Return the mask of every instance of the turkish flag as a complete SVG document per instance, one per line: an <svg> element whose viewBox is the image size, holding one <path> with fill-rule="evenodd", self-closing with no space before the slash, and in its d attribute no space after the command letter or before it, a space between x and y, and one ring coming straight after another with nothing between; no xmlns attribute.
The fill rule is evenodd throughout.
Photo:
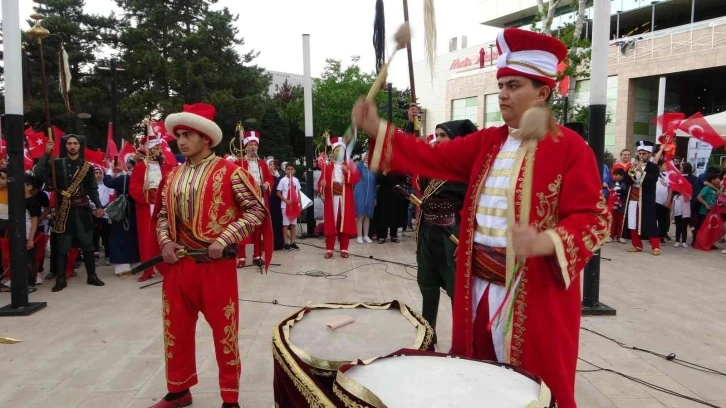
<svg viewBox="0 0 726 408"><path fill-rule="evenodd" d="M38 159L42 157L45 153L45 147L48 141L48 139L43 132L35 132L29 135L28 129L25 132L29 158Z"/></svg>
<svg viewBox="0 0 726 408"><path fill-rule="evenodd" d="M687 202L691 199L693 191L692 185L688 181L677 169L672 161L667 161L667 177L670 189L681 194Z"/></svg>
<svg viewBox="0 0 726 408"><path fill-rule="evenodd" d="M28 149L24 149L24 171L28 171L32 170L34 166L34 162L32 158L29 154L29 150Z"/></svg>
<svg viewBox="0 0 726 408"><path fill-rule="evenodd" d="M113 123L109 122L108 127L107 139L106 154L108 157L113 158L118 157L119 153L118 154L118 149L114 141L113 136Z"/></svg>
<svg viewBox="0 0 726 408"><path fill-rule="evenodd" d="M725 144L723 139L708 123L700 112L698 112L679 124L679 129L680 129L694 137L711 145L715 150Z"/></svg>
<svg viewBox="0 0 726 408"><path fill-rule="evenodd" d="M168 166L176 167L178 164L176 157L170 148L166 140L162 138L161 143L161 151L164 158L164 163Z"/></svg>
<svg viewBox="0 0 726 408"><path fill-rule="evenodd" d="M704 221L698 231L694 247L696 249L706 251L710 251L714 244L719 241L724 234L724 223L721 217L721 213L725 210L718 205L714 205L708 213Z"/></svg>
<svg viewBox="0 0 726 408"><path fill-rule="evenodd" d="M151 128L154 135L158 135L167 142L175 141L176 139L166 128L164 120L151 123Z"/></svg>
<svg viewBox="0 0 726 408"><path fill-rule="evenodd" d="M570 80L569 76L564 76L560 79L558 87L558 91L560 95L564 96L568 95L570 84ZM568 64L563 61L558 64L557 69L558 75L563 73L568 68Z"/></svg>
<svg viewBox="0 0 726 408"><path fill-rule="evenodd" d="M667 137L662 139L662 141L659 137L659 142L665 144L671 143L675 135L675 132L679 127L682 121L685 120L685 114L678 112L672 113L666 113L653 119L653 123L661 126L663 134Z"/></svg>
<svg viewBox="0 0 726 408"><path fill-rule="evenodd" d="M86 147L84 151L84 156L85 160L91 163L99 165L104 168L106 167L105 160L106 156L104 152L98 151L93 150Z"/></svg>
<svg viewBox="0 0 726 408"><path fill-rule="evenodd" d="M130 143L124 140L122 143L122 148L118 155L121 167L126 170L128 170L126 167L126 162L129 158L131 156L137 153L132 143Z"/></svg>
<svg viewBox="0 0 726 408"><path fill-rule="evenodd" d="M293 179L291 175L289 178L289 184L288 195L287 199L292 203L286 206L286 215L288 219L293 220L297 219L301 214L301 205L299 200L299 196Z"/></svg>

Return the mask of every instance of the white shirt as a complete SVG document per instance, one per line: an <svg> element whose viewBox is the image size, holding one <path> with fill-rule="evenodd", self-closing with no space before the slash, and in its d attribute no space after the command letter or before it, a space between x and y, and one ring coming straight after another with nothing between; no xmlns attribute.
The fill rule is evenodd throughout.
<svg viewBox="0 0 726 408"><path fill-rule="evenodd" d="M262 179L260 167L258 162L256 158L252 160L246 159L248 164L248 171L255 181L259 187L260 186L262 185Z"/></svg>
<svg viewBox="0 0 726 408"><path fill-rule="evenodd" d="M344 179L343 178L342 164L335 163L334 165L333 178L333 182L340 183L342 184Z"/></svg>
<svg viewBox="0 0 726 408"><path fill-rule="evenodd" d="M660 173L660 174L656 188L656 203L662 205L666 202L668 195L668 181L667 177L664 173Z"/></svg>
<svg viewBox="0 0 726 408"><path fill-rule="evenodd" d="M290 177L286 176L280 180L277 190L281 192L283 198L288 199L288 193L290 189ZM293 180L296 191L300 192L301 188L300 184L297 178L293 176L292 180ZM286 208L286 204L283 200L281 203L281 208L284 209Z"/></svg>

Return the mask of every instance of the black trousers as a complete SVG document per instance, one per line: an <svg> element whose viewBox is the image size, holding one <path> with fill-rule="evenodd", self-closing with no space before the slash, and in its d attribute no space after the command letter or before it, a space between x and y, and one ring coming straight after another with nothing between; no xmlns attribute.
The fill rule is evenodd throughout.
<svg viewBox="0 0 726 408"><path fill-rule="evenodd" d="M656 204L656 214L658 225L658 236L662 238L666 237L670 228L670 209L660 204Z"/></svg>
<svg viewBox="0 0 726 408"><path fill-rule="evenodd" d="M105 255L107 258L110 246L109 242L110 230L110 225L107 219L94 217L94 234L93 239L94 249L96 253L100 252L99 243L104 246Z"/></svg>
<svg viewBox="0 0 726 408"><path fill-rule="evenodd" d="M36 285L36 281L38 272L38 269L36 263L36 252L37 248L35 247L30 249L26 249L26 255L28 264L27 269L28 286L33 287Z"/></svg>
<svg viewBox="0 0 726 408"><path fill-rule="evenodd" d="M693 233L692 241L692 245L695 245L696 237L697 239L697 234L704 221L707 215L703 215L699 213L696 213L695 218L695 225Z"/></svg>
<svg viewBox="0 0 726 408"><path fill-rule="evenodd" d="M685 218L681 216L674 216L676 228L675 238L675 242L680 243L687 243L688 227L692 218Z"/></svg>

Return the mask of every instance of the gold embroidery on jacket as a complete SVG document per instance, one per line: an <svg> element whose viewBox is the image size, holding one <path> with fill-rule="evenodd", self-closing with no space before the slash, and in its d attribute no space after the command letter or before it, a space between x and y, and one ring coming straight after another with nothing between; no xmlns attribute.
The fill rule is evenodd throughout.
<svg viewBox="0 0 726 408"><path fill-rule="evenodd" d="M601 248L608 236L611 228L612 217L603 198L601 198L596 205L597 210L597 223L587 228L582 233L583 246L590 252L594 252Z"/></svg>
<svg viewBox="0 0 726 408"><path fill-rule="evenodd" d="M540 220L533 223L535 227L539 231L555 228L559 219L558 209L559 201L559 195L563 176L561 174L556 177L554 182L550 183L547 188L547 193L543 192L536 193L538 202L536 209L536 213Z"/></svg>
<svg viewBox="0 0 726 408"><path fill-rule="evenodd" d="M520 291L514 306L513 327L513 335L511 349L511 364L517 366L521 366L522 344L524 341L525 322L527 318L525 311L527 305L526 300L527 293L526 288L527 281L526 276L527 267L522 267L522 273L524 274L520 282Z"/></svg>
<svg viewBox="0 0 726 408"><path fill-rule="evenodd" d="M222 192L223 179L227 169L226 167L222 167L212 175L212 200L209 212L209 220L205 234L206 235L210 233L214 234L215 236L221 234L224 230L218 215L220 205L223 205ZM204 195L200 198L204 199Z"/></svg>
<svg viewBox="0 0 726 408"><path fill-rule="evenodd" d="M571 281L574 281L579 271L575 270L576 266L579 262L578 254L579 250L574 241L574 234L569 233L564 227L560 226L555 228L555 232L557 232L561 238L565 248L566 256L568 263L568 273L570 277Z"/></svg>

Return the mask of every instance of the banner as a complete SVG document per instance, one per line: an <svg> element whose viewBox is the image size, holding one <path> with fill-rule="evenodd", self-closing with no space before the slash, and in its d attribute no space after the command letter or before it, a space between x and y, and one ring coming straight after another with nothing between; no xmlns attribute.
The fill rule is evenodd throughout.
<svg viewBox="0 0 726 408"><path fill-rule="evenodd" d="M699 176L705 172L708 166L708 161L712 151L712 147L711 145L700 140L692 137L689 141L687 160L693 167L694 175Z"/></svg>

